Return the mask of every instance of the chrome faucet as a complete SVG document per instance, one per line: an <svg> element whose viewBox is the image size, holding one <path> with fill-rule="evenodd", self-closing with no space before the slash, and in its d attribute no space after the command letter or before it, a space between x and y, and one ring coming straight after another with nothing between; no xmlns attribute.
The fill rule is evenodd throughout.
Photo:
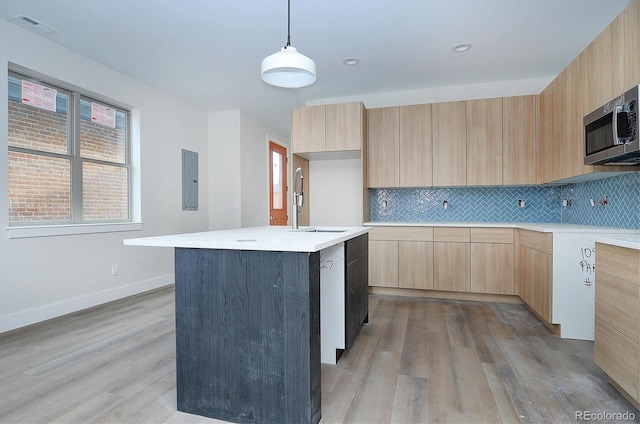
<svg viewBox="0 0 640 424"><path fill-rule="evenodd" d="M304 186L304 176L302 168L298 167L295 171L294 178L293 206L292 223L292 228L295 229L299 228L298 222L299 218L299 208L303 206L304 202L304 192L303 194ZM300 189L298 192L298 178L300 181Z"/></svg>

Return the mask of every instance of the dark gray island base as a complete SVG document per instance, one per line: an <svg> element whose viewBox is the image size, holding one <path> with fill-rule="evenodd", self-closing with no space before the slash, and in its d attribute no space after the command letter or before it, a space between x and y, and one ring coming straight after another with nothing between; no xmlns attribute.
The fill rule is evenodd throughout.
<svg viewBox="0 0 640 424"><path fill-rule="evenodd" d="M321 417L320 304L320 253L175 248L177 405L179 411L235 422L276 423L318 423Z"/></svg>

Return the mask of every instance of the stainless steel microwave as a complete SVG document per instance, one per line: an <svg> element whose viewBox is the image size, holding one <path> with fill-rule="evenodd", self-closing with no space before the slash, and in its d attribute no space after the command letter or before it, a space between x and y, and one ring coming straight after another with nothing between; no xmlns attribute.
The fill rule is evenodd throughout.
<svg viewBox="0 0 640 424"><path fill-rule="evenodd" d="M626 92L584 117L584 149L585 153L584 164L624 165L633 165L640 164L640 142L639 137L638 102L639 86L637 85Z"/></svg>

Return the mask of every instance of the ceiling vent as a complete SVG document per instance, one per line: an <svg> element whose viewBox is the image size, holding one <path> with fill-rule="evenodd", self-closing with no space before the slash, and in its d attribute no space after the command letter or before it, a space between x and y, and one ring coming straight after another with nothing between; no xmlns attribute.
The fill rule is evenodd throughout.
<svg viewBox="0 0 640 424"><path fill-rule="evenodd" d="M58 30L54 28L35 19L25 15L21 15L14 17L15 20L28 27L39 31L46 34L51 34L59 32Z"/></svg>

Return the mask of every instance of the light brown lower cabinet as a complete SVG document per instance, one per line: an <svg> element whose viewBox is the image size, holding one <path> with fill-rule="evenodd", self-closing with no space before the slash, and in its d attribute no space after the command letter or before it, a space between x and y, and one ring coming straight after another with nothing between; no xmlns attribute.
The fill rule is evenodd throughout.
<svg viewBox="0 0 640 424"><path fill-rule="evenodd" d="M415 289L514 295L514 230L509 228L428 227L407 226L409 227L375 227L369 235L369 264L370 286Z"/></svg>
<svg viewBox="0 0 640 424"><path fill-rule="evenodd" d="M553 234L519 229L516 233L515 253L515 278L517 282L517 294L535 312L548 323L552 323L552 299L553 269L552 252Z"/></svg>
<svg viewBox="0 0 640 424"><path fill-rule="evenodd" d="M420 289L429 289L433 288L432 270L433 266L433 229L429 227L376 227L369 234L369 285L379 287L413 288Z"/></svg>
<svg viewBox="0 0 640 424"><path fill-rule="evenodd" d="M486 293L512 295L515 294L514 287L514 252L513 244L481 243L471 243L471 292L480 293Z"/></svg>
<svg viewBox="0 0 640 424"><path fill-rule="evenodd" d="M434 243L422 241L399 241L399 267L398 271L399 283L399 287L403 288L422 289L434 289L433 262L434 264Z"/></svg>
<svg viewBox="0 0 640 424"><path fill-rule="evenodd" d="M514 230L510 228L471 228L471 292L510 295L515 295L514 278Z"/></svg>
<svg viewBox="0 0 640 424"><path fill-rule="evenodd" d="M596 271L595 316L594 361L609 377L612 382L635 407L640 408L640 251L596 242Z"/></svg>
<svg viewBox="0 0 640 424"><path fill-rule="evenodd" d="M453 291L470 292L470 244L462 242L434 242L434 289L444 291Z"/></svg>
<svg viewBox="0 0 640 424"><path fill-rule="evenodd" d="M373 240L369 239L369 285L381 287L398 287L398 241L390 240Z"/></svg>

